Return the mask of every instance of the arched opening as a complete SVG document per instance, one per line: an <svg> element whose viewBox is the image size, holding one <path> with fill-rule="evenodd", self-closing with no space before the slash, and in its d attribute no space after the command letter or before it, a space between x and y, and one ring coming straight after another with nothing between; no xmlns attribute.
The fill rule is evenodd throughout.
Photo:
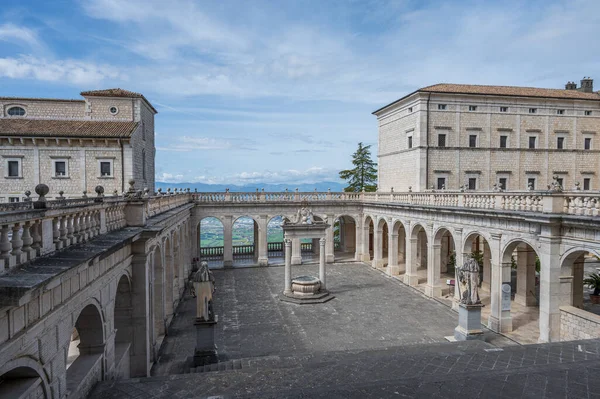
<svg viewBox="0 0 600 399"><path fill-rule="evenodd" d="M392 233L390 238L388 256L388 274L396 276L405 274L406 270L406 230L402 222L397 220L392 225Z"/></svg>
<svg viewBox="0 0 600 399"><path fill-rule="evenodd" d="M183 267L183 257L184 249L183 247L184 243L182 239L181 228L177 228L173 233L172 239L173 245L173 272L174 274L172 283L173 301L173 309L176 309L184 289L183 280L184 276Z"/></svg>
<svg viewBox="0 0 600 399"><path fill-rule="evenodd" d="M165 276L164 284L165 302L165 325L168 326L173 316L174 310L174 281L175 277L174 272L174 262L172 240L168 237L164 243Z"/></svg>
<svg viewBox="0 0 600 399"><path fill-rule="evenodd" d="M474 258L480 266L481 276L481 286L479 290L479 294L481 302L484 306L481 313L482 324L487 325L491 312L491 297L490 293L491 287L491 250L488 241L483 235L478 232L472 232L464 239L464 243L461 255L456 257L464 262L467 256ZM455 300L459 300L457 296Z"/></svg>
<svg viewBox="0 0 600 399"><path fill-rule="evenodd" d="M374 232L374 246L372 263L372 267L382 269L387 266L388 262L388 249L389 235L387 223L382 217L377 223L377 228Z"/></svg>
<svg viewBox="0 0 600 399"><path fill-rule="evenodd" d="M154 252L153 263L153 287L152 291L154 328L153 329L153 341L155 345L154 350L154 358L156 359L157 350L159 349L165 334L165 311L164 288L164 270L161 251L159 245Z"/></svg>
<svg viewBox="0 0 600 399"><path fill-rule="evenodd" d="M534 248L526 242L518 240L510 243L503 251L501 261L503 266L510 269L511 300L509 311L504 306L502 317L506 319L510 318L512 324L511 331L502 331L518 338L520 343L537 343L539 336L540 274L541 270L539 257Z"/></svg>
<svg viewBox="0 0 600 399"><path fill-rule="evenodd" d="M210 267L222 266L224 251L224 227L222 222L218 218L212 217L206 217L201 220L198 229L198 235L200 242L200 252L199 256L201 261L207 261Z"/></svg>
<svg viewBox="0 0 600 399"><path fill-rule="evenodd" d="M23 366L18 366L0 375L0 398L26 399L33 398L50 398L51 396L45 383L38 372L31 367Z"/></svg>
<svg viewBox="0 0 600 399"><path fill-rule="evenodd" d="M363 237L362 241L363 245L362 256L362 261L370 264L373 258L374 252L374 225L372 217L366 215L363 225Z"/></svg>
<svg viewBox="0 0 600 399"><path fill-rule="evenodd" d="M130 355L133 334L132 315L132 298L130 282L128 276L122 275L117 286L117 292L115 297L114 318L114 324L116 332L115 339L115 376L118 378L130 378L130 363L129 359Z"/></svg>
<svg viewBox="0 0 600 399"><path fill-rule="evenodd" d="M432 270L429 270L428 277L428 294L435 297L441 296L453 298L454 294L454 286L446 283L455 278L456 254L455 241L450 231L446 228L441 228L435 232L433 243L433 265Z"/></svg>
<svg viewBox="0 0 600 399"><path fill-rule="evenodd" d="M258 263L258 238L259 237L258 224L252 217L246 216L241 216L235 220L232 226L232 245L234 266L253 265Z"/></svg>
<svg viewBox="0 0 600 399"><path fill-rule="evenodd" d="M267 248L268 264L284 264L284 237L282 225L283 225L283 215L277 215L269 219L267 225Z"/></svg>
<svg viewBox="0 0 600 399"><path fill-rule="evenodd" d="M96 306L90 304L83 309L77 318L69 346L69 351L67 359L67 367L66 379L67 389L67 396L75 392L82 397L86 397L91 390L94 384L104 379L104 371L103 362L105 343L105 338L103 320L99 310Z"/></svg>
<svg viewBox="0 0 600 399"><path fill-rule="evenodd" d="M334 253L336 261L347 261L355 259L356 249L356 220L352 217L347 215L343 215L336 218L333 225L334 241Z"/></svg>
<svg viewBox="0 0 600 399"><path fill-rule="evenodd" d="M428 246L428 239L427 234L424 228L421 224L417 224L412 227L409 246L410 254L407 265L407 271L404 278L406 284L417 287L425 293L425 286L427 282Z"/></svg>

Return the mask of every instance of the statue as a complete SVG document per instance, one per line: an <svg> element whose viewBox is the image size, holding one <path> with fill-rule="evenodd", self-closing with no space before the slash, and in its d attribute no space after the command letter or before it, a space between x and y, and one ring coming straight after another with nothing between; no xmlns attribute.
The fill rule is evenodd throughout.
<svg viewBox="0 0 600 399"><path fill-rule="evenodd" d="M557 192L562 192L563 190L563 188L558 179L558 176L554 175L556 176L553 176L553 180L550 186L550 191Z"/></svg>
<svg viewBox="0 0 600 399"><path fill-rule="evenodd" d="M466 254L466 258L462 266L456 268L456 280L458 285L460 298L460 303L467 305L476 305L481 303L479 296L478 290L481 285L482 280L482 276L478 262L474 258Z"/></svg>
<svg viewBox="0 0 600 399"><path fill-rule="evenodd" d="M314 218L312 211L307 204L303 204L301 208L297 212L294 219L290 221L290 219L286 217L283 217L283 224L313 224Z"/></svg>
<svg viewBox="0 0 600 399"><path fill-rule="evenodd" d="M193 296L196 297L197 307L197 319L207 321L214 320L214 314L212 306L212 296L215 290L215 279L208 267L208 262L202 261L198 270L193 274L192 281L194 288Z"/></svg>

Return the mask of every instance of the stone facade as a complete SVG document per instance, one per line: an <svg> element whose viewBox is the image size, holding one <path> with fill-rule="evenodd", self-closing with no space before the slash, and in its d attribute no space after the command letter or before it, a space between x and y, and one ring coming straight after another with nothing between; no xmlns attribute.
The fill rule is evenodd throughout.
<svg viewBox="0 0 600 399"><path fill-rule="evenodd" d="M560 337L562 341L578 340L600 338L600 316L582 310L571 306L560 306L561 316L561 322Z"/></svg>
<svg viewBox="0 0 600 399"><path fill-rule="evenodd" d="M503 179L509 191L527 190L530 179L535 179L535 189L546 189L555 175L562 179L563 187L571 191L578 182L580 188L600 189L600 143L597 135L600 131L600 94L586 93L589 98L576 99L488 94L443 93L432 91L416 92L375 112L379 127L379 190L387 192L393 187L395 191L422 191L443 184L446 189L457 190L462 186L469 187L470 178L475 190L490 190ZM585 149L585 139L591 139L590 149ZM535 148L528 148L533 137ZM506 147L501 147L501 140L506 140ZM557 148L560 137L563 149ZM475 141L471 147L471 135Z"/></svg>
<svg viewBox="0 0 600 399"><path fill-rule="evenodd" d="M121 193L129 188L127 182L131 179L135 180L135 188L154 190L154 162L155 154L154 121L155 110L140 94L132 93L131 97L107 97L103 95L84 96L85 100L63 100L8 98L0 98L0 122L34 120L40 122L48 121L49 127L55 121L135 122L135 128L124 136L101 131L91 134L87 132L83 135L60 130L60 135L25 133L14 133L9 125L0 128L0 202L19 201L24 199L26 190L32 191L37 184L44 183L50 187L49 199L58 197L61 190L67 198L82 197L84 190L89 195L95 195L94 188L99 185L104 187L106 194ZM8 162L18 160L20 172L18 177L9 176ZM55 175L55 161L65 162L67 172L63 175ZM110 163L111 174L103 177L100 171L100 162ZM21 107L26 111L24 116L10 116L8 110L14 107Z"/></svg>

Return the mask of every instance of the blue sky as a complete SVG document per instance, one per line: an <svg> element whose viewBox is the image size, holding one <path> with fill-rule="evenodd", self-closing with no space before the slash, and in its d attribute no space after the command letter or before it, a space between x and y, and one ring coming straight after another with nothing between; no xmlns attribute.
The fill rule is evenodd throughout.
<svg viewBox="0 0 600 399"><path fill-rule="evenodd" d="M158 181L248 184L259 182L303 183L337 179L337 172L350 166L350 156L359 141L372 144L376 156L377 126L372 111L418 88L441 82L532 86L562 88L567 80L577 80L588 75L600 80L600 0L533 1L428 1L330 0L310 1L75 0L3 1L0 10L0 95L77 98L82 90L116 87L142 92L159 111L156 120Z"/></svg>

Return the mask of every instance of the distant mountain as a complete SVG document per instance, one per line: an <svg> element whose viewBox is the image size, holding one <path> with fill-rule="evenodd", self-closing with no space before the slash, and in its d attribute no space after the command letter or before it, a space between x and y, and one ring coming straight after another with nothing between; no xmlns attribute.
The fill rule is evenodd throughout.
<svg viewBox="0 0 600 399"><path fill-rule="evenodd" d="M267 184L259 183L244 185L208 184L200 183L177 183L155 182L156 189L161 188L165 192L169 187L173 191L175 188L182 189L190 188L192 192L197 189L198 192L224 192L227 187L232 192L254 192L258 188L259 190L263 189L268 192L283 192L286 188L290 191L294 191L297 187L301 192L312 192L316 189L320 192L326 192L329 188L333 192L343 191L344 184L336 182L324 182L300 184Z"/></svg>

